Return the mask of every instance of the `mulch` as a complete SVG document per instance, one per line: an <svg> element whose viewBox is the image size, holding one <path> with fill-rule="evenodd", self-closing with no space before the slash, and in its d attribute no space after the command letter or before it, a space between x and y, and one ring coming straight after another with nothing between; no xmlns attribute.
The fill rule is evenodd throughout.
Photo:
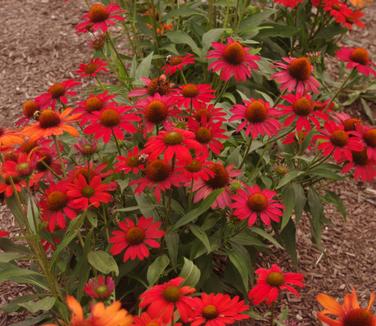
<svg viewBox="0 0 376 326"><path fill-rule="evenodd" d="M44 0L1 0L0 11L2 26L0 33L0 127L11 126L21 109L22 102L45 91L50 83L73 77L71 72L77 69L80 62L87 61L88 55L86 40L75 33L74 28L86 6L80 1ZM353 287L357 289L363 302L367 301L370 290L376 290L376 220L374 212L376 208L376 185L366 185L349 181L341 181L330 185L331 190L337 192L345 202L348 214L346 222L334 207L328 207L326 213L331 222L326 228L323 235L324 254L313 245L310 236L308 218L304 216L298 230L299 271L305 274L306 287L302 292L302 297L297 299L289 297L284 301L290 303L290 317L291 325L320 325L313 316L319 308L314 297L320 292L325 292L340 298ZM376 56L376 4L366 10L367 29L354 32L348 44L353 45L357 44L367 48ZM28 286L7 283L0 284L0 305L28 291ZM0 207L0 224L2 229L10 230L12 238L17 238L20 232L5 207ZM285 253L276 251L267 261L276 262L291 269L291 263ZM9 325L24 318L24 314L0 314L0 326Z"/></svg>

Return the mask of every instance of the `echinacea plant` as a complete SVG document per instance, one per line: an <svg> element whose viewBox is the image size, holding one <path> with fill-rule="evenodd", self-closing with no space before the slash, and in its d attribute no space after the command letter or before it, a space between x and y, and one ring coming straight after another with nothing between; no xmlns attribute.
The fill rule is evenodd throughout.
<svg viewBox="0 0 376 326"><path fill-rule="evenodd" d="M287 291L297 296L304 285L302 273L285 272L276 264L269 266L259 253L276 247L287 251L297 268L296 229L303 218L310 222L314 244L321 249L321 231L328 221L324 206L333 203L345 217L346 213L339 195L328 190L327 182L348 178L368 182L376 178L376 128L340 111L342 95L352 86L375 79L375 66L367 49L339 46L339 42L352 28L363 28L361 1L320 0L272 1L187 1L149 1L87 2L88 8L75 30L88 36L93 53L77 70L75 79L58 82L48 87L46 92L24 102L15 129L0 129L0 194L21 228L23 245L11 241L6 230L0 231L0 279L30 284L35 292L1 308L9 312L25 308L36 314L30 324L115 326L124 325L201 325L220 326L255 317L255 306L265 303L270 326L279 323L275 308ZM317 317L330 325L360 325L353 321L363 318L368 326L376 326L370 308L360 309L353 294L347 297L343 307L321 294L318 299L325 309ZM325 74L327 57L336 55L341 62L340 82L333 82ZM28 268L21 268L15 260L26 257L32 262ZM128 45L122 53L119 43ZM329 319L328 314L338 316L337 320Z"/></svg>

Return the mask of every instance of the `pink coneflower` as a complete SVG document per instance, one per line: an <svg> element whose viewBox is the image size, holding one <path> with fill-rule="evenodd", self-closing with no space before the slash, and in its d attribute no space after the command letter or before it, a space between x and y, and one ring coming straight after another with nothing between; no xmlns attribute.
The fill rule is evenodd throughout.
<svg viewBox="0 0 376 326"><path fill-rule="evenodd" d="M309 59L306 57L295 58L291 57L285 57L281 59L285 62L277 62L275 67L282 69L273 75L272 79L276 80L276 82L280 84L280 89L283 91L295 92L300 95L309 92L318 93L320 85L318 81L312 75L313 71L313 67Z"/></svg>
<svg viewBox="0 0 376 326"><path fill-rule="evenodd" d="M110 297L113 292L115 288L115 284L114 281L110 275L106 277L102 275L98 276L90 279L89 280L85 285L84 290L87 295L94 299L100 300L104 300Z"/></svg>
<svg viewBox="0 0 376 326"><path fill-rule="evenodd" d="M110 192L116 189L117 186L115 182L103 183L100 176L95 176L88 181L81 173L71 183L67 184L67 194L71 201L71 206L76 209L83 211L87 210L91 206L98 208L102 204L106 204L112 201L112 196Z"/></svg>
<svg viewBox="0 0 376 326"><path fill-rule="evenodd" d="M281 115L287 116L284 122L284 126L289 126L296 122L296 128L299 132L303 129L308 131L312 130L311 123L315 124L316 129L320 130L320 123L318 118L325 119L327 118L327 115L321 111L314 110L314 102L311 97L311 96L307 94L302 96L293 94L289 94L282 97L286 101L291 105L279 105Z"/></svg>
<svg viewBox="0 0 376 326"><path fill-rule="evenodd" d="M98 150L97 142L94 140L89 140L85 138L81 138L76 144L74 144L75 149L82 155L88 157L89 157L96 153Z"/></svg>
<svg viewBox="0 0 376 326"><path fill-rule="evenodd" d="M243 189L239 189L232 198L234 202L231 206L234 210L233 214L239 219L242 220L248 219L248 226L251 227L256 223L257 218L260 218L263 223L268 226L271 224L271 221L280 222L280 218L283 214L283 210L284 206L274 197L278 196L276 192L268 189L262 189L257 185L252 186L247 186Z"/></svg>
<svg viewBox="0 0 376 326"><path fill-rule="evenodd" d="M195 119L190 118L188 122L188 128L194 133L196 141L207 148L211 150L214 154L219 155L223 148L223 144L218 140L223 140L229 138L223 133L226 131L221 128L223 124L222 122L204 122L205 120L204 118L202 123L200 123ZM206 154L203 153L199 155Z"/></svg>
<svg viewBox="0 0 376 326"><path fill-rule="evenodd" d="M226 81L233 77L234 77L236 81L244 81L251 76L251 71L259 68L256 62L260 60L260 57L256 55L251 55L249 52L249 48L244 47L238 42L229 37L226 44L216 42L212 43L213 50L209 51L207 55L208 59L214 59L209 65L208 69L216 72L220 71L220 78Z"/></svg>
<svg viewBox="0 0 376 326"><path fill-rule="evenodd" d="M359 124L358 123L355 127L358 135L362 141L364 146L367 150L367 154L369 158L376 160L376 128L374 127L366 126Z"/></svg>
<svg viewBox="0 0 376 326"><path fill-rule="evenodd" d="M190 326L197 326L201 325L212 326L222 326L234 324L237 321L249 319L250 315L243 313L249 310L249 306L245 304L243 300L240 300L238 296L232 298L228 295L219 293L216 294L212 293L210 294L202 293L200 298L195 298L194 304L193 315L190 319Z"/></svg>
<svg viewBox="0 0 376 326"><path fill-rule="evenodd" d="M161 193L169 189L174 186L179 187L184 180L181 179L181 175L177 172L177 168L173 169L171 163L167 160L156 159L154 160L150 160L148 161L144 170L144 177L131 181L129 185L137 185L135 192L137 194L143 193L145 189L150 189L154 190L154 194L158 203L159 201L160 203Z"/></svg>
<svg viewBox="0 0 376 326"><path fill-rule="evenodd" d="M175 128L167 131L161 131L158 135L150 137L145 145L144 152L150 155L150 158L153 159L159 157L159 155L163 153L165 160L172 160L175 156L176 160L188 162L192 159L191 151L197 154L201 153L205 149L199 142L195 140L195 135L191 131Z"/></svg>
<svg viewBox="0 0 376 326"><path fill-rule="evenodd" d="M248 297L257 305L264 301L269 305L277 301L280 291L286 291L291 293L297 296L301 296L298 292L293 286L299 287L300 288L304 287L303 281L305 277L299 273L288 273L283 272L279 266L274 263L270 269L260 268L255 271L258 277L256 284L248 293Z"/></svg>
<svg viewBox="0 0 376 326"><path fill-rule="evenodd" d="M187 54L184 56L169 56L166 61L167 61L166 65L162 67L162 68L167 75L171 75L175 74L176 71L182 71L186 66L191 65L195 63L195 59L193 55L194 54Z"/></svg>
<svg viewBox="0 0 376 326"><path fill-rule="evenodd" d="M67 179L71 181L75 179L80 175L82 176L88 181L97 176L98 176L102 179L104 179L114 173L111 169L108 169L108 165L106 163L102 163L98 165L96 165L92 162L89 164L75 166L72 170L69 171Z"/></svg>
<svg viewBox="0 0 376 326"><path fill-rule="evenodd" d="M140 308L147 308L148 313L153 316L158 316L162 318L163 322L167 323L171 321L175 308L177 309L183 322L187 322L192 312L192 306L195 300L190 295L195 292L194 288L187 286L183 286L184 278L180 277L177 277L165 283L153 286L140 295Z"/></svg>
<svg viewBox="0 0 376 326"><path fill-rule="evenodd" d="M74 96L78 94L71 89L73 88L81 84L81 83L75 80L70 79L65 81L56 83L52 85L48 88L47 92L42 94L35 99L40 105L41 109L42 108L50 107L55 108L57 101L65 105L68 103L68 96Z"/></svg>
<svg viewBox="0 0 376 326"><path fill-rule="evenodd" d="M373 181L376 177L376 161L373 159L368 157L367 150L366 148L361 151L352 152L352 160L345 164L342 170L343 173L347 173L353 170L354 172L354 179L359 180L366 182L369 181Z"/></svg>
<svg viewBox="0 0 376 326"><path fill-rule="evenodd" d="M93 58L90 62L86 64L82 63L79 68L76 72L78 74L82 77L96 77L99 72L110 72L107 68L107 62L98 58Z"/></svg>
<svg viewBox="0 0 376 326"><path fill-rule="evenodd" d="M211 101L211 100L215 98L214 93L215 92L209 84L195 84L189 83L179 87L179 91L176 97L176 102L179 106L183 106L186 108L196 107L200 107L200 103L207 103Z"/></svg>
<svg viewBox="0 0 376 326"><path fill-rule="evenodd" d="M343 62L347 62L346 68L351 69L356 69L360 73L366 76L372 75L376 77L375 63L371 59L369 53L366 49L362 48L350 48L344 47L337 51L336 55L339 60Z"/></svg>
<svg viewBox="0 0 376 326"><path fill-rule="evenodd" d="M137 122L141 120L141 118L135 114L130 112L132 107L124 107L126 106L119 107L111 106L98 112L98 111L93 112L90 120L90 124L84 129L84 134L92 134L97 139L102 138L104 143L108 143L113 135L119 140L123 140L125 136L125 132L132 134L137 132L137 128L134 126L133 122Z"/></svg>
<svg viewBox="0 0 376 326"><path fill-rule="evenodd" d="M149 95L147 96L152 96L156 94L163 96L174 94L176 91L173 86L164 74L151 80L150 78L142 77L139 79L144 83L145 87L141 88L137 88L132 90L128 93L128 97L139 97Z"/></svg>
<svg viewBox="0 0 376 326"><path fill-rule="evenodd" d="M205 181L214 176L214 172L209 168L210 166L210 162L205 160L207 159L200 157L196 157L198 158L194 158L189 162L183 162L181 171L183 179L187 180L186 185L186 186L190 186L192 181L196 180L200 180Z"/></svg>
<svg viewBox="0 0 376 326"><path fill-rule="evenodd" d="M100 30L104 33L106 33L109 27L115 25L117 21L123 21L124 19L121 15L124 11L116 4L111 4L105 5L99 2L91 5L91 6L88 12L82 16L83 21L75 26L78 33L79 32L86 33L90 31L93 32Z"/></svg>
<svg viewBox="0 0 376 326"><path fill-rule="evenodd" d="M131 173L136 174L140 171L144 169L144 161L142 157L145 154L141 154L138 148L139 147L135 147L127 153L126 156L118 156L117 159L116 167L117 171L122 172L126 174Z"/></svg>
<svg viewBox="0 0 376 326"><path fill-rule="evenodd" d="M192 113L192 118L193 118L200 123L215 122L222 122L226 121L226 114L223 110L223 108L217 107L211 104L200 103L200 105L194 108L193 115Z"/></svg>
<svg viewBox="0 0 376 326"><path fill-rule="evenodd" d="M251 99L244 101L244 104L236 104L231 110L233 114L229 121L241 120L241 124L237 127L236 131L240 131L245 128L245 132L248 137L249 133L254 139L261 135L262 136L266 135L271 136L276 135L280 127L280 122L274 118L279 115L279 112L273 108L271 108L269 103L261 99Z"/></svg>
<svg viewBox="0 0 376 326"><path fill-rule="evenodd" d="M124 251L123 260L125 262L129 260L133 260L137 259L142 260L150 256L149 248L159 248L160 244L157 240L164 236L164 231L160 229L161 225L161 222L157 222L150 218L140 217L136 224L131 218L127 218L117 224L120 230L113 231L109 241L112 245L110 251L111 255L118 255Z"/></svg>
<svg viewBox="0 0 376 326"><path fill-rule="evenodd" d="M218 162L210 162L208 167L214 174L206 180L195 180L193 187L193 191L196 192L194 199L195 204L208 196L212 192L217 189L223 189L222 193L218 196L214 202L211 207L214 208L223 208L231 206L231 195L232 197L231 183L236 176L240 175L240 171L234 170L232 165L224 166Z"/></svg>
<svg viewBox="0 0 376 326"><path fill-rule="evenodd" d="M351 161L352 157L351 152L354 151L360 151L364 148L358 136L357 138L353 132L349 132L345 130L343 124L337 124L333 121L325 122L324 128L321 129L319 135L314 136L313 140L318 140L319 142L318 148L321 150L324 156L328 156L332 154L334 159L338 164L346 160Z"/></svg>

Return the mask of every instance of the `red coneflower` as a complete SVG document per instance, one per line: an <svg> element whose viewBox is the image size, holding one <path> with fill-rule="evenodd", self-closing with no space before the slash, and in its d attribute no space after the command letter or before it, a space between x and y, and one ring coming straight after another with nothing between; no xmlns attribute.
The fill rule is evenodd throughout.
<svg viewBox="0 0 376 326"><path fill-rule="evenodd" d="M371 310L376 297L374 292L371 293L369 302L367 308L362 308L359 304L357 295L355 289L353 289L352 293L346 294L342 305L334 298L328 295L321 293L316 297L317 301L324 307L324 310L317 313L317 318L328 326L376 326L376 315L373 314Z"/></svg>
<svg viewBox="0 0 376 326"><path fill-rule="evenodd" d="M355 69L361 74L367 76L371 75L376 76L376 72L375 68L376 64L371 60L368 50L361 48L352 48L344 47L337 51L336 55L339 60L343 62L347 62L346 68L351 69Z"/></svg>
<svg viewBox="0 0 376 326"><path fill-rule="evenodd" d="M274 0L275 2L280 4L286 7L292 8L292 9L299 5L299 4L303 2L303 0Z"/></svg>
<svg viewBox="0 0 376 326"><path fill-rule="evenodd" d="M200 123L215 122L223 122L227 120L226 118L226 114L223 110L223 108L217 107L216 107L212 104L200 103L200 105L194 108L193 115L192 113L192 118L193 118Z"/></svg>
<svg viewBox="0 0 376 326"><path fill-rule="evenodd" d="M7 172L2 169L0 173L0 194L4 194L6 198L12 197L15 191L18 193L22 191L22 189L25 189L27 185L26 184L25 180L19 176L12 174L7 173Z"/></svg>
<svg viewBox="0 0 376 326"><path fill-rule="evenodd" d="M268 226L271 224L271 221L280 222L280 218L283 214L284 206L274 197L278 196L276 192L268 189L262 189L257 185L252 186L247 186L243 189L239 189L232 198L234 202L231 206L234 210L233 214L239 219L242 220L248 219L248 226L251 227L256 223L257 218L260 218L263 223Z"/></svg>
<svg viewBox="0 0 376 326"><path fill-rule="evenodd" d="M210 164L210 162L205 160L205 158L199 157L197 157L188 162L182 162L183 164L181 171L182 175L183 178L187 180L186 186L192 185L191 184L192 180L200 180L205 181L209 179L210 177L214 176L214 172L209 168Z"/></svg>
<svg viewBox="0 0 376 326"><path fill-rule="evenodd" d="M76 25L77 32L86 33L90 31L92 32L100 30L104 33L106 33L109 27L115 25L117 21L122 21L125 19L120 15L125 12L116 4L111 4L105 5L99 2L91 5L89 11L82 16L82 22Z"/></svg>
<svg viewBox="0 0 376 326"><path fill-rule="evenodd" d="M134 147L132 150L128 151L127 155L125 156L118 156L116 165L115 165L117 170L125 173L126 174L131 173L136 174L140 171L144 169L144 161L143 156L147 156L146 155L141 153L138 148L139 147Z"/></svg>
<svg viewBox="0 0 376 326"><path fill-rule="evenodd" d="M97 208L102 204L108 203L112 201L112 196L109 192L115 190L117 186L115 182L106 183L102 183L101 176L96 176L92 177L89 181L80 173L73 181L67 184L67 194L71 201L71 206L79 210L83 211L87 210L89 206L93 206Z"/></svg>
<svg viewBox="0 0 376 326"><path fill-rule="evenodd" d="M356 124L355 127L357 134L362 141L362 142L364 146L367 150L367 154L371 159L376 160L376 129L375 127L367 126L360 124Z"/></svg>
<svg viewBox="0 0 376 326"><path fill-rule="evenodd" d="M186 66L191 65L195 63L195 59L193 55L194 54L187 54L184 56L169 56L166 61L166 65L162 67L162 68L167 75L171 75L175 74L176 71L182 71Z"/></svg>
<svg viewBox="0 0 376 326"><path fill-rule="evenodd" d="M252 138L257 138L258 136L262 136L266 135L271 136L276 135L280 128L280 123L275 117L279 116L279 112L273 108L271 108L269 103L261 99L251 99L243 101L244 104L237 104L233 106L232 110L231 110L233 114L229 121L241 120L241 124L237 127L236 131L240 131L245 128L245 132L247 136L251 134Z"/></svg>
<svg viewBox="0 0 376 326"><path fill-rule="evenodd" d="M192 311L194 300L190 295L195 292L194 288L187 286L181 286L185 279L180 276L162 284L153 286L140 295L140 308L147 308L148 313L153 316L160 316L165 323L171 322L175 308L177 309L183 322L187 322Z"/></svg>
<svg viewBox="0 0 376 326"><path fill-rule="evenodd" d="M100 111L96 111L92 113L89 125L84 129L84 133L88 134L92 134L97 139L102 138L104 143L108 143L113 135L120 140L124 140L124 133L127 132L131 134L136 133L137 129L132 122L137 122L142 119L134 113L128 113L132 110L131 107L119 107L111 106L106 108L105 108Z"/></svg>
<svg viewBox="0 0 376 326"><path fill-rule="evenodd" d="M366 182L369 181L373 181L376 177L376 160L369 158L367 152L366 148L360 151L355 151L351 152L352 156L352 160L346 163L341 171L344 173L354 170L354 179L359 180Z"/></svg>
<svg viewBox="0 0 376 326"><path fill-rule="evenodd" d="M99 72L110 72L107 68L107 62L101 59L97 58L93 58L89 63L85 64L84 63L80 64L79 69L75 72L78 74L82 77L96 77Z"/></svg>
<svg viewBox="0 0 376 326"><path fill-rule="evenodd" d="M150 78L142 77L139 79L144 83L145 87L141 88L137 88L132 90L128 93L128 97L139 97L147 95L152 96L158 94L161 96L165 96L173 94L177 91L166 77L164 74L151 80Z"/></svg>
<svg viewBox="0 0 376 326"><path fill-rule="evenodd" d="M163 322L161 317L156 317L158 318L153 317L148 313L147 312L143 312L140 316L136 316L134 317L133 326L165 326L169 325ZM179 326L183 325L180 323L174 323L174 325Z"/></svg>
<svg viewBox="0 0 376 326"><path fill-rule="evenodd" d="M251 71L259 68L256 62L260 60L260 57L256 55L251 55L249 52L250 49L245 47L231 38L228 38L226 44L216 42L212 43L213 50L208 51L207 59L214 59L209 65L208 69L216 72L220 71L220 78L226 81L233 77L238 81L244 81L251 76Z"/></svg>
<svg viewBox="0 0 376 326"><path fill-rule="evenodd" d="M98 276L90 279L89 280L85 285L84 290L87 295L94 299L100 300L104 300L110 297L114 290L115 286L115 284L111 276L106 277L102 275Z"/></svg>
<svg viewBox="0 0 376 326"><path fill-rule="evenodd" d="M260 268L255 271L258 277L255 286L249 291L248 296L254 303L256 305L257 305L264 301L269 305L278 300L279 292L284 291L290 292L296 296L300 296L299 292L292 286L300 287L300 288L304 287L303 281L304 277L301 273L287 273L283 272L279 266L274 263L270 269Z"/></svg>
<svg viewBox="0 0 376 326"><path fill-rule="evenodd" d="M365 28L365 24L360 20L365 14L360 10L353 10L343 2L339 2L327 5L326 8L331 7L329 11L330 14L334 19L337 23L350 30L352 30L353 26L357 26L361 28Z"/></svg>
<svg viewBox="0 0 376 326"><path fill-rule="evenodd" d="M132 219L128 218L118 223L119 230L113 231L109 241L112 245L110 250L110 254L117 255L124 251L123 260L125 262L129 260L133 260L137 259L142 260L150 256L149 248L160 248L160 243L156 240L164 237L164 231L160 229L161 225L161 222L157 222L150 218L140 217L136 224Z"/></svg>
<svg viewBox="0 0 376 326"><path fill-rule="evenodd" d="M214 93L215 92L209 84L196 84L190 83L179 87L179 92L175 98L178 105L187 108L195 107L199 107L201 103L207 103L211 101L211 100L215 98Z"/></svg>
<svg viewBox="0 0 376 326"><path fill-rule="evenodd" d="M249 306L244 303L244 300L240 300L238 296L231 298L229 295L220 293L216 294L212 293L210 294L202 293L200 297L194 299L193 314L189 321L191 326L197 326L201 325L212 326L221 326L233 324L237 321L248 319L251 317L243 312L249 310Z"/></svg>
<svg viewBox="0 0 376 326"><path fill-rule="evenodd" d="M37 111L40 111L41 107L41 105L38 101L37 99L29 99L24 102L22 106L22 112L23 116L19 119L16 122L16 126L22 126L26 124L32 119L33 119Z"/></svg>
<svg viewBox="0 0 376 326"><path fill-rule="evenodd" d="M0 238L4 238L9 236L9 232L8 231L0 230Z"/></svg>
<svg viewBox="0 0 376 326"><path fill-rule="evenodd" d="M74 96L78 94L71 89L81 84L81 83L73 79L60 82L56 83L52 85L48 88L47 92L42 94L36 98L36 100L42 108L50 107L55 108L57 101L64 105L67 105L68 101L67 96Z"/></svg>
<svg viewBox="0 0 376 326"><path fill-rule="evenodd" d="M299 95L309 92L318 93L320 85L318 81L314 78L313 73L313 67L310 61L307 57L301 57L297 58L289 57L284 57L282 62L277 62L274 67L281 69L279 72L275 73L272 77L276 82L280 84L280 89L283 91L295 92Z"/></svg>
<svg viewBox="0 0 376 326"><path fill-rule="evenodd" d="M49 188L45 192L42 198L39 203L41 210L41 219L48 223L48 231L53 232L57 226L61 229L65 229L66 225L66 218L73 220L77 215L66 192L67 188L66 182L61 182L54 184L50 184Z"/></svg>

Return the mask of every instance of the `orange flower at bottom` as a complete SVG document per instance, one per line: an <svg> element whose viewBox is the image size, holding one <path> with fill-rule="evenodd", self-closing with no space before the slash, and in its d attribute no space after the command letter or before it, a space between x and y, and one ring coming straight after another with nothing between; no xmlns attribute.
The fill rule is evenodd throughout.
<svg viewBox="0 0 376 326"><path fill-rule="evenodd" d="M376 316L372 313L371 308L376 298L375 293L371 293L370 299L367 308L361 308L358 301L357 295L354 289L351 294L346 294L342 305L336 301L333 297L321 293L316 298L317 300L325 309L317 314L317 318L328 326L376 326ZM333 319L327 316L337 317Z"/></svg>

